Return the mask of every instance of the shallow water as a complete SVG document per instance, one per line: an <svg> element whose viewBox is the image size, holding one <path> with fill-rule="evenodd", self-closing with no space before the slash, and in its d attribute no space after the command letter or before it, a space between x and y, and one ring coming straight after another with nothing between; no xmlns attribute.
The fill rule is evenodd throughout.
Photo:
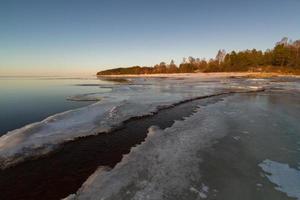
<svg viewBox="0 0 300 200"><path fill-rule="evenodd" d="M61 78L51 77L53 78L40 77L28 78L0 77L0 136L4 134L8 131L16 129L28 124L39 121L51 115L68 110L78 108L89 104L92 102L77 102L67 101L66 98L73 95L97 92L105 92L109 90L108 88L100 88L97 84L107 84L109 83L92 77L88 78Z"/></svg>

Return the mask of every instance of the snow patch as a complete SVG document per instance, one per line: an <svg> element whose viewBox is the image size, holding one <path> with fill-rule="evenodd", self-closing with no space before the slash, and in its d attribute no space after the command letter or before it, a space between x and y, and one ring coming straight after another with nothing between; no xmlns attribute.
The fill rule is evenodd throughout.
<svg viewBox="0 0 300 200"><path fill-rule="evenodd" d="M207 194L209 191L209 187L205 185L202 183L200 190L195 189L197 188L191 187L190 186L190 191L194 192L195 193L202 199L206 199L208 197Z"/></svg>
<svg viewBox="0 0 300 200"><path fill-rule="evenodd" d="M292 168L287 164L282 163L273 161L269 159L265 160L261 163L259 165L263 170L263 171L267 173L265 174L268 179L273 183L277 185L275 189L285 193L287 194L287 196L296 198L300 200L300 170L299 170Z"/></svg>

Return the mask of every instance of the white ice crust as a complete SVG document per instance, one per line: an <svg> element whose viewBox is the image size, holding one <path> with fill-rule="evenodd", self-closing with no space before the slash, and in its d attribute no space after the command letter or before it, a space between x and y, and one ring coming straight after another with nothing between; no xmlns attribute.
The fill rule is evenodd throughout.
<svg viewBox="0 0 300 200"><path fill-rule="evenodd" d="M110 172L101 167L92 175L86 181L76 194L69 195L66 199L71 200L86 200L90 199L97 200L130 200L150 200L203 199L209 198L209 187L204 184L201 180L201 173L199 170L199 165L202 160L200 151L210 146L216 140L224 136L226 131L222 130L226 122L222 117L221 107L227 104L224 102L218 102L214 104L199 108L192 116L188 117L181 121L177 121L169 128L162 130L154 126L150 127L146 140L141 144L131 149L130 153L124 156L121 162L116 165Z"/></svg>
<svg viewBox="0 0 300 200"><path fill-rule="evenodd" d="M133 117L148 115L156 112L159 108L169 106L187 100L208 95L213 95L231 90L236 90L240 91L249 90L256 90L260 88L255 85L243 84L231 80L211 78L201 78L195 76L191 77L155 78L132 78L130 84L112 85L112 90L109 92L97 94L77 95L75 100L101 100L86 107L57 114L49 117L40 122L33 123L16 130L11 131L0 137L0 168L5 168L30 158L43 155L55 149L61 144L78 138L110 131L126 120Z"/></svg>
<svg viewBox="0 0 300 200"><path fill-rule="evenodd" d="M277 185L275 188L276 189L287 194L287 196L296 198L296 199L300 200L300 170L294 169L296 168L291 168L288 164L277 162L270 160L266 159L268 160L265 160L261 163L258 165L267 173L266 175L269 180L273 183Z"/></svg>

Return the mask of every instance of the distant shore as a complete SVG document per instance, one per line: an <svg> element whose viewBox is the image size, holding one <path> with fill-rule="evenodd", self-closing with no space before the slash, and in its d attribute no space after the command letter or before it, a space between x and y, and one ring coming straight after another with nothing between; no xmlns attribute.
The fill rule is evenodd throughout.
<svg viewBox="0 0 300 200"><path fill-rule="evenodd" d="M177 73L147 74L126 74L106 75L97 75L97 77L129 77L127 78L136 77L158 77L156 78L163 77L179 77L177 78L184 77L189 77L210 78L216 78L237 77L242 77L257 78L261 78L282 77L300 77L300 75L286 74L282 73L268 72L216 72L206 73L200 72L198 73Z"/></svg>

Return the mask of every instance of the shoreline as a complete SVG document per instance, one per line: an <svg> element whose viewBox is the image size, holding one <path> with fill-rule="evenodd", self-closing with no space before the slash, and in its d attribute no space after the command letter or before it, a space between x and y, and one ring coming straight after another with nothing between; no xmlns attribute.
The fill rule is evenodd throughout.
<svg viewBox="0 0 300 200"><path fill-rule="evenodd" d="M242 77L246 78L248 77L252 78L258 77L256 78L261 78L282 77L300 77L300 75L294 74L289 74L270 72L212 72L204 73L200 72L202 73L176 73L156 74L126 74L106 75L96 75L96 77L121 77L125 78L146 77L161 78L159 77L173 78L171 77L177 78L175 77L182 78L194 77L205 78L224 78L229 77L227 78L234 77Z"/></svg>

